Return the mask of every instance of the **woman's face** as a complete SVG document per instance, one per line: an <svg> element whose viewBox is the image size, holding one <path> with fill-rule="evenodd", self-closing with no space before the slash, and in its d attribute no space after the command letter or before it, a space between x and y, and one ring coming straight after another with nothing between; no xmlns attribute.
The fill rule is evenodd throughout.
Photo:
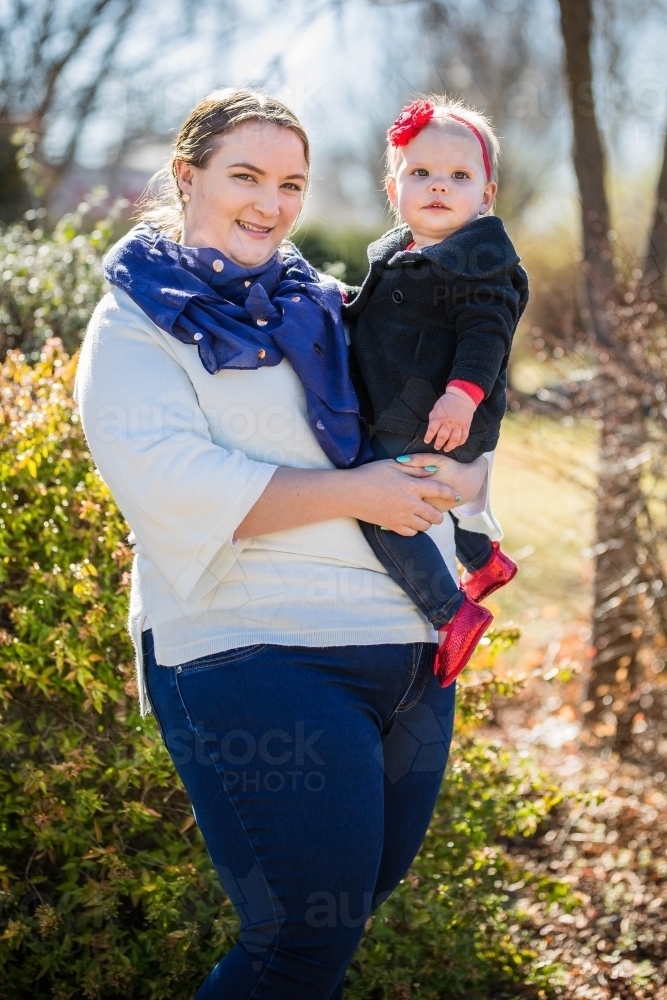
<svg viewBox="0 0 667 1000"><path fill-rule="evenodd" d="M303 201L307 178L307 168L303 143L297 134L287 128L264 122L248 122L217 140L218 148L205 168L198 168L180 160L176 161L177 179L182 192L191 196L185 207L183 245L195 247L213 247L238 264L246 266L262 265L270 259L297 219Z"/></svg>

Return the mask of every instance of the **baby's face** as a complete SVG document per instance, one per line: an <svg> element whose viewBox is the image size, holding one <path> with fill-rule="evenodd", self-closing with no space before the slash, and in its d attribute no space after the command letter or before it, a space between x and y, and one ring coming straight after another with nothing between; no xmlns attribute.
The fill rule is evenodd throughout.
<svg viewBox="0 0 667 1000"><path fill-rule="evenodd" d="M395 175L387 179L387 191L389 199L409 227L418 246L427 246L441 241L489 210L493 203L497 189L496 183L487 181L481 146L476 136L462 124L431 122L407 145L400 149Z"/></svg>

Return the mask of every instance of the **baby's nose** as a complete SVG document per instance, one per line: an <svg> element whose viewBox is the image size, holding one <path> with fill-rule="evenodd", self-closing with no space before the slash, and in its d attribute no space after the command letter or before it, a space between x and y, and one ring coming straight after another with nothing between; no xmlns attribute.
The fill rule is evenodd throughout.
<svg viewBox="0 0 667 1000"><path fill-rule="evenodd" d="M430 187L432 191L447 191L447 183L445 178L433 178L432 182Z"/></svg>

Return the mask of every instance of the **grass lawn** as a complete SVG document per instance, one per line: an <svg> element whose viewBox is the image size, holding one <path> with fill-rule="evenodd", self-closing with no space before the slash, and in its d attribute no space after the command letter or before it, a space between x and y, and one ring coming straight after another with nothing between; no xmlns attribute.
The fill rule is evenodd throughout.
<svg viewBox="0 0 667 1000"><path fill-rule="evenodd" d="M502 659L514 668L535 666L535 652L561 640L565 632L585 628L589 623L592 562L586 550L593 545L596 460L596 432L590 423L575 423L543 417L509 414L505 420L496 459L492 489L493 508L505 531L503 548L520 563L520 572L515 581L492 598L488 603L501 623L511 619L521 627L522 638L517 648Z"/></svg>

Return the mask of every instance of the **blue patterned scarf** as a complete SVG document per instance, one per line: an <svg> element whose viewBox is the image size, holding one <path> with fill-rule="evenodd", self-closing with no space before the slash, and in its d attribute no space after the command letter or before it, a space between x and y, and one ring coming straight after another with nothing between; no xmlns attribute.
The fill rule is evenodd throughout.
<svg viewBox="0 0 667 1000"><path fill-rule="evenodd" d="M309 422L322 449L336 467L346 468L370 458L358 411L358 402L348 371L348 353L342 324L340 291L334 282L323 282L293 244L285 244L267 264L248 268L238 265L213 248L190 248L170 241L147 224L139 224L110 250L105 259L105 277L111 284L125 291L157 326L183 343L197 346L202 364L212 375L224 369L256 369L263 366L275 366L287 358L304 387Z"/></svg>

